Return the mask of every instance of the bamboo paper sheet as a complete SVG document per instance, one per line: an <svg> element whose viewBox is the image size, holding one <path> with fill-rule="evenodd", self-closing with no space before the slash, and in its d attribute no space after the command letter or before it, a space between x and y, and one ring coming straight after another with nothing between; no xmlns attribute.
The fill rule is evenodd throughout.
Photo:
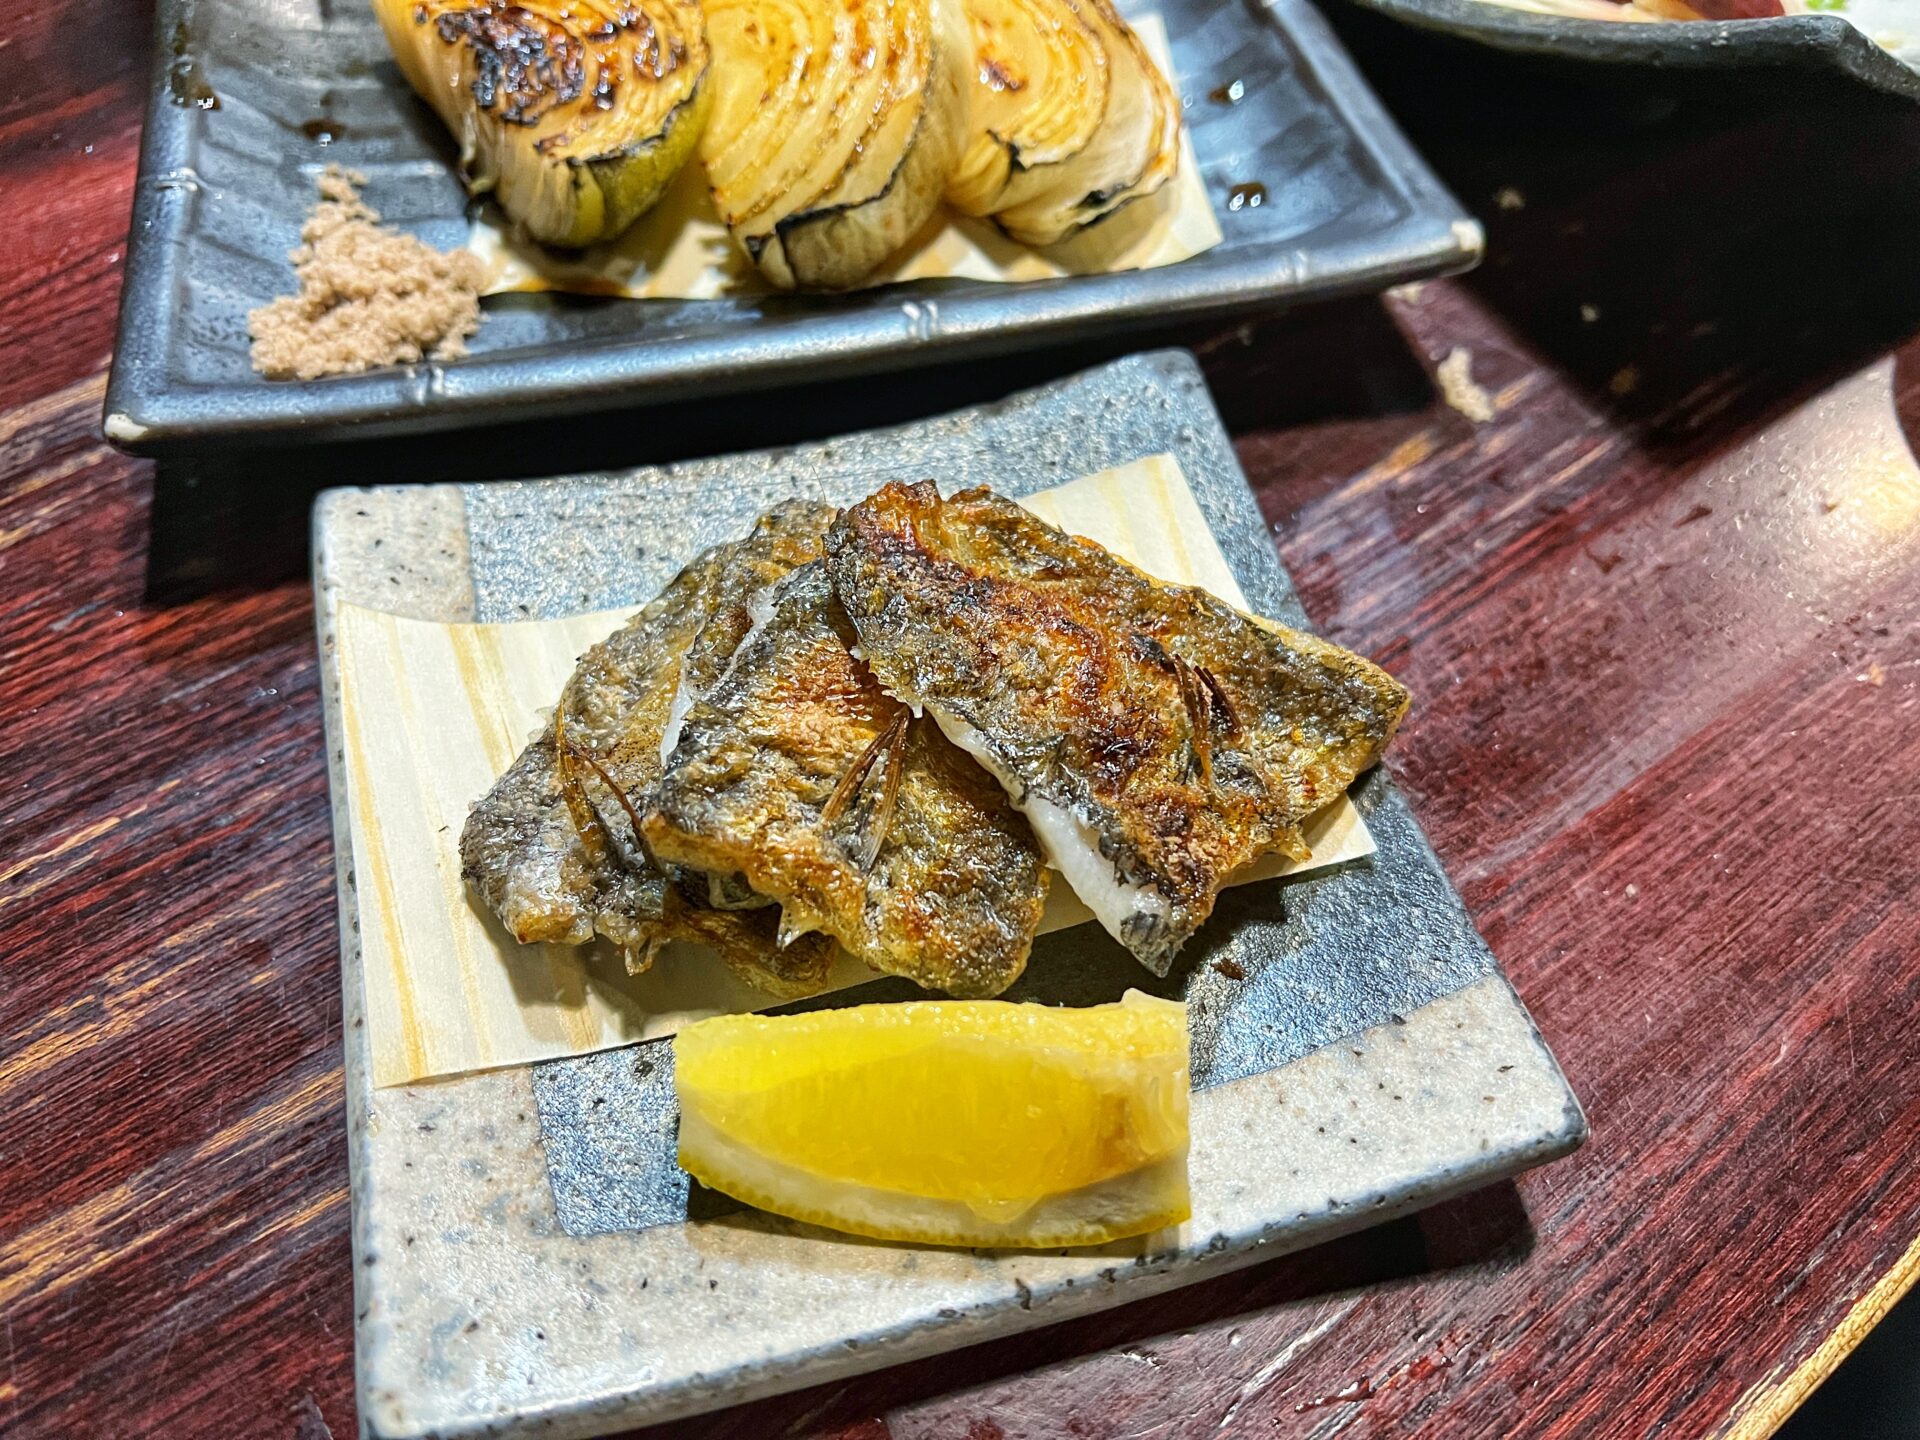
<svg viewBox="0 0 1920 1440"><path fill-rule="evenodd" d="M612 632L633 610L606 611L556 620L484 625L427 622L342 603L337 630L347 780L374 1080L378 1086L592 1052L671 1034L696 1018L761 1009L775 1003L694 946L669 945L649 972L631 977L606 947L519 946L470 895L461 878L457 839L471 803L493 784L544 720L580 653ZM1245 600L1174 459L1162 454L1042 492L1023 502L1048 522L1098 541L1161 579L1200 585L1244 609ZM1370 854L1375 847L1358 812L1344 796L1308 825L1314 859L1301 866L1272 856L1240 872L1233 884L1319 868ZM1041 931L1062 929L1093 918L1056 876ZM836 989L877 978L868 968L843 955L832 976Z"/></svg>
<svg viewBox="0 0 1920 1440"><path fill-rule="evenodd" d="M554 290L638 298L708 299L775 292L730 238L711 205L703 169L696 159L684 166L658 205L616 240L570 259L514 236L495 207L486 207L470 232L467 247L488 267L483 293ZM1013 282L1153 268L1174 263L1218 245L1222 236L1184 126L1178 172L1160 191L1057 245L1037 250L1012 241L990 223L939 211L914 240L859 288L922 279L953 278ZM1163 73L1174 76L1164 23L1151 14L1135 22L1136 31Z"/></svg>

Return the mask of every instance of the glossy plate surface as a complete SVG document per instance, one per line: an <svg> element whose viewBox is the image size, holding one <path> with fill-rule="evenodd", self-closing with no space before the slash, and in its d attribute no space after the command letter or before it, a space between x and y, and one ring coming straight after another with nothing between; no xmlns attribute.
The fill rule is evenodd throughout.
<svg viewBox="0 0 1920 1440"><path fill-rule="evenodd" d="M1308 0L1132 0L1121 8L1160 13L1166 24L1195 148L1226 237L1217 248L1166 269L1013 285L966 281L925 282L836 296L755 297L713 301L617 301L552 294L492 299L470 359L302 384L264 381L249 368L245 314L293 285L288 260L322 165L337 161L368 175L367 199L390 221L448 249L466 236L465 201L442 128L404 87L363 0L160 0L157 55L106 423L109 439L144 454L206 444L372 436L668 401L1016 349L1099 333L1368 290L1469 266L1479 257L1481 234L1398 134ZM1265 203L1229 209L1229 192L1252 182L1265 187ZM1238 81L1238 102L1211 98Z"/></svg>

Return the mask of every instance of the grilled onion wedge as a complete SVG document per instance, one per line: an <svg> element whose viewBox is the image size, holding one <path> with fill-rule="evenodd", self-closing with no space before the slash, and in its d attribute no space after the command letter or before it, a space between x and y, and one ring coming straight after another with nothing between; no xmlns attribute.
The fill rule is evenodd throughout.
<svg viewBox="0 0 1920 1440"><path fill-rule="evenodd" d="M1171 87L1132 30L1106 0L964 0L975 50L968 142L946 192L949 202L962 213L993 218L1013 238L1032 245L1049 245L1162 186L1177 168L1179 108Z"/></svg>
<svg viewBox="0 0 1920 1440"><path fill-rule="evenodd" d="M397 62L410 83L456 136L470 192L493 192L504 210L534 239L553 246L582 247L617 236L656 201L694 149L711 98L710 55L698 0L372 0Z"/></svg>
<svg viewBox="0 0 1920 1440"><path fill-rule="evenodd" d="M707 0L708 32L715 56L716 99L700 147L717 211L737 241L768 279L780 288L845 288L860 282L918 231L935 209L965 137L971 47L960 0Z"/></svg>

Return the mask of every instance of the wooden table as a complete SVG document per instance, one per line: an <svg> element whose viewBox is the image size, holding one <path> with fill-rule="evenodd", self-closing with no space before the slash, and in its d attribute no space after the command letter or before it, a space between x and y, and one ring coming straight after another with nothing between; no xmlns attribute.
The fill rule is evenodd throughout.
<svg viewBox="0 0 1920 1440"><path fill-rule="evenodd" d="M1472 278L1196 339L1285 558L1327 632L1389 663L1418 697L1394 764L1451 872L1589 1107L1594 1139L1575 1158L1405 1222L1124 1310L689 1424L685 1435L887 1437L1764 1434L1920 1271L1920 913L1920 476L1898 434L1920 432L1920 123L1896 113L1839 116L1712 95L1671 100L1584 95L1366 28L1356 40L1393 106L1491 232L1491 261ZM9 1436L348 1436L355 1427L334 892L303 527L314 487L390 474L531 473L644 457L607 427L161 470L114 453L97 433L144 89L148 17L122 0L48 0L0 17L0 805L0 1422ZM1077 354L817 394L755 422L796 436L947 406L1078 364ZM741 417L719 409L654 444L739 444ZM1428 378L1450 353L1479 388L1443 401Z"/></svg>

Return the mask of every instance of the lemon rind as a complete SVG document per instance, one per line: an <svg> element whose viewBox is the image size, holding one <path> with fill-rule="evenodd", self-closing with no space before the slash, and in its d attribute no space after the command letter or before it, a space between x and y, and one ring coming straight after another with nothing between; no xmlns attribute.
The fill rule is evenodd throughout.
<svg viewBox="0 0 1920 1440"><path fill-rule="evenodd" d="M1094 1245L1151 1233L1191 1218L1185 1150L1080 1189L1037 1197L1015 1217L997 1222L984 1218L966 1201L923 1197L820 1175L770 1158L735 1141L693 1109L682 1110L678 1163L701 1183L762 1209L788 1218L870 1238L888 1241L993 1248L1052 1248ZM807 1194L832 1195L832 1204L809 1202Z"/></svg>

